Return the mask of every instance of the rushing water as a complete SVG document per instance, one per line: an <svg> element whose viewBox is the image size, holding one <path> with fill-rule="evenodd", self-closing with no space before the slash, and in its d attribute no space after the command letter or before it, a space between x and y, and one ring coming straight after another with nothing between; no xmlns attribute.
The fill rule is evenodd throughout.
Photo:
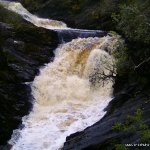
<svg viewBox="0 0 150 150"><path fill-rule="evenodd" d="M3 6L9 10L13 11L19 14L20 15L26 20L30 22L39 27L43 27L49 29L65 29L67 28L66 24L60 21L53 20L47 19L39 18L36 16L32 14L23 7L20 3L16 2L10 2L8 1L0 0L0 2Z"/></svg>
<svg viewBox="0 0 150 150"><path fill-rule="evenodd" d="M61 44L55 51L55 58L53 62L46 65L40 72L39 76L35 77L32 87L33 95L35 99L33 103L33 109L28 116L23 117L23 123L25 127L21 130L15 130L9 143L13 145L12 150L57 150L61 148L67 136L78 131L84 130L86 127L90 126L100 120L106 113L104 109L112 99L112 86L114 82L110 75L115 75L115 65L114 60L111 54L116 47L117 41L113 36L101 36L107 34L101 31L88 30L72 29L67 27L65 23L58 21L39 18L27 11L20 3L0 1L4 7L20 14L23 18L37 26L57 31Z"/></svg>

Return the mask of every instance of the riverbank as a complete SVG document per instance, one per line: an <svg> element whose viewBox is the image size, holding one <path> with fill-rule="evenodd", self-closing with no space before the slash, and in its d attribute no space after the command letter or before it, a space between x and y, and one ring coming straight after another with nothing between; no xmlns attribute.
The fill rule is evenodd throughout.
<svg viewBox="0 0 150 150"><path fill-rule="evenodd" d="M57 35L55 32L46 30L46 29L36 27L25 21L19 16L16 14L4 9L5 8L0 8L0 10L5 17L0 17L0 60L0 68L1 66L0 75L0 121L1 119L0 126L0 145L5 145L10 138L13 130L18 128L21 123L23 116L28 114L28 113L32 108L32 100L33 98L31 92L30 84L33 80L35 76L39 73L39 68L50 61L52 61L54 56L53 50L57 47L58 41Z"/></svg>

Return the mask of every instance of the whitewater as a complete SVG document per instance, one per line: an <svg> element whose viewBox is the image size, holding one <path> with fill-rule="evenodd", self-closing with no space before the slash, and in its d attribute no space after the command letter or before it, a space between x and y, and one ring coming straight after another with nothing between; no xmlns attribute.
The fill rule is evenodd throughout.
<svg viewBox="0 0 150 150"><path fill-rule="evenodd" d="M115 61L112 54L117 46L117 39L114 37L109 35L101 37L96 37L99 31L75 29L68 28L66 24L60 21L39 18L26 10L21 4L16 2L0 1L0 2L4 7L21 15L22 17L36 26L57 31L59 36L60 31L63 33L67 31L72 32L82 33L82 39L81 36L68 42L61 43L55 51L55 56L54 61L47 64L40 69L40 74L36 76L32 84L32 93L34 97L33 108L28 116L23 117L22 122L25 128L14 130L12 137L8 143L12 145L12 150L58 150L62 148L67 136L79 131L81 131L99 121L106 113L105 109L112 99L114 79L113 78L116 74L116 70Z"/></svg>

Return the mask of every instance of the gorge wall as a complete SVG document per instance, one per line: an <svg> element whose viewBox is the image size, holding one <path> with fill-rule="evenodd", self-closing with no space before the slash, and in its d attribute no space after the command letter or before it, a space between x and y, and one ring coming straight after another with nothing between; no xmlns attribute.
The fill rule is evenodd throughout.
<svg viewBox="0 0 150 150"><path fill-rule="evenodd" d="M48 31L42 28L38 28L25 21L20 17L16 14L9 11L1 7L0 10L1 15L0 20L0 69L1 67L0 74L0 121L0 149L5 148L1 145L5 145L10 138L13 130L14 129L18 128L24 115L28 114L28 113L32 106L31 104L32 98L30 84L39 71L39 67L50 61L54 56L53 50L57 46L58 42L57 34L52 31Z"/></svg>

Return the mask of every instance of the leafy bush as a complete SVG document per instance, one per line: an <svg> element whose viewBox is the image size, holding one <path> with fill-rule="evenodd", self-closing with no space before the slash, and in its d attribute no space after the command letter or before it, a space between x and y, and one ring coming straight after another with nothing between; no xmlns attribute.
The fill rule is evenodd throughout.
<svg viewBox="0 0 150 150"><path fill-rule="evenodd" d="M112 18L115 25L116 31L120 33L122 35L126 42L126 47L121 47L121 48L118 52L117 57L119 57L118 66L118 74L120 75L124 75L128 76L128 80L132 80L132 82L137 82L143 88L148 88L148 84L150 83L150 79L149 76L150 72L148 68L150 67L150 34L148 34L150 31L150 5L149 0L143 0L145 1L139 0L124 0L119 6L119 11L117 12L112 13ZM126 72L127 74L124 73Z"/></svg>
<svg viewBox="0 0 150 150"><path fill-rule="evenodd" d="M116 144L115 147L116 150L128 150L124 145L120 144Z"/></svg>
<svg viewBox="0 0 150 150"><path fill-rule="evenodd" d="M150 130L148 129L146 130L144 130L140 132L142 141L150 143Z"/></svg>
<svg viewBox="0 0 150 150"><path fill-rule="evenodd" d="M142 118L143 112L141 109L137 109L134 115L129 115L125 121L124 124L120 123L117 123L112 126L112 130L119 132L123 132L136 133L138 134L143 142L148 142L149 144L150 140L150 131L149 127L145 124Z"/></svg>
<svg viewBox="0 0 150 150"><path fill-rule="evenodd" d="M132 0L132 1L124 3L121 5L120 6L120 12L117 14L112 14L113 19L116 21L117 25L117 29L121 31L128 40L135 41L135 42L139 41L145 43L149 43L150 41L150 35L148 34L150 31L150 21L149 14L150 16L150 11L146 9L149 9L150 5L148 2L149 1L143 1L145 2L138 0L139 1Z"/></svg>

